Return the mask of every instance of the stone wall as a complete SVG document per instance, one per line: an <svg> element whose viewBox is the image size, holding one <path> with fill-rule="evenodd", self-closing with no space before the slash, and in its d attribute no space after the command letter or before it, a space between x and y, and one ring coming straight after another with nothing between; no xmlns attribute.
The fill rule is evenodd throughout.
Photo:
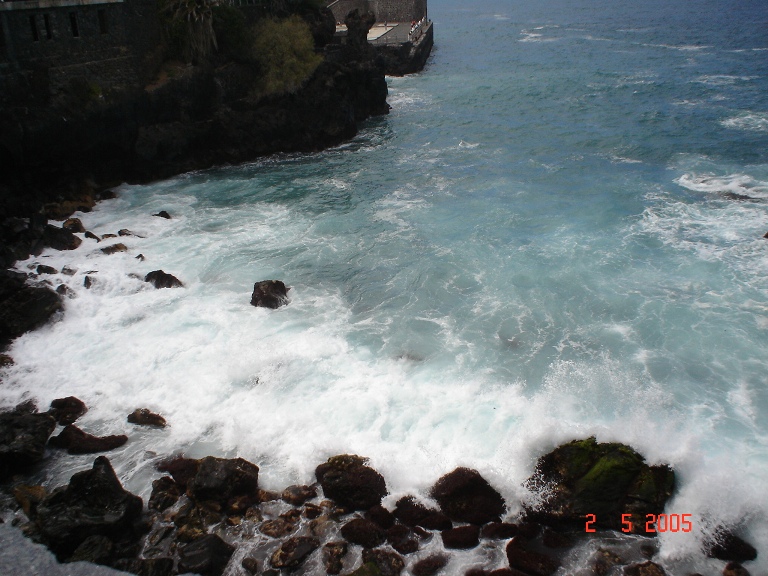
<svg viewBox="0 0 768 576"><path fill-rule="evenodd" d="M406 22L417 21L426 16L427 0L339 0L329 5L337 22L343 23L347 14L356 8L362 11L373 11L378 22Z"/></svg>

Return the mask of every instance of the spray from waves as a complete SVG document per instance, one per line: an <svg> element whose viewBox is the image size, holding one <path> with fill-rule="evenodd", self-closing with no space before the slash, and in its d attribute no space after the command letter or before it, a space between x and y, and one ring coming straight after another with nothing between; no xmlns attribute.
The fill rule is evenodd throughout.
<svg viewBox="0 0 768 576"><path fill-rule="evenodd" d="M768 132L768 113L756 112L742 112L741 114L721 121L722 125L727 128L742 130L750 132Z"/></svg>

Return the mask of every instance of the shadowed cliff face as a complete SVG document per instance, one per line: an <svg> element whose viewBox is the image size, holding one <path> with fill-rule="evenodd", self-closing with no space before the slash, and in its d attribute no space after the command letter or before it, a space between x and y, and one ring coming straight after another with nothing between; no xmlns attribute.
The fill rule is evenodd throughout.
<svg viewBox="0 0 768 576"><path fill-rule="evenodd" d="M175 77L155 87L130 89L107 96L74 98L51 105L9 105L0 110L0 214L24 216L37 212L44 203L72 200L86 204L95 191L124 182L143 182L224 163L237 163L276 152L320 150L356 135L358 123L368 117L388 113L387 89L383 71L366 42L326 51L323 61L302 87L293 93L255 99L253 95L259 76L258 66L221 57L205 66L180 67ZM327 36L323 31L326 18L321 13L312 27L316 43ZM367 20L361 19L359 31L365 38Z"/></svg>

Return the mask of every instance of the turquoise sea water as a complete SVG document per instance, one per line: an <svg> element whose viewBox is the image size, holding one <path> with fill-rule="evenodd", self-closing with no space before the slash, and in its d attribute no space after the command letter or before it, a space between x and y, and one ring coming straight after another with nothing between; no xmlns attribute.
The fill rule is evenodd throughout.
<svg viewBox="0 0 768 576"><path fill-rule="evenodd" d="M734 527L760 550L752 574L768 574L768 240L761 238L768 230L768 4L764 0L461 2L447 0L430 3L437 45L423 74L389 79L391 115L367 122L355 141L319 154L282 156L120 189L120 197L80 216L87 228L101 234L128 228L144 237L121 237L130 253L105 256L87 239L75 253L46 253L36 262L77 268L76 275L56 277L76 291L60 321L16 341L0 402L8 406L32 396L43 406L56 397L75 394L92 407L81 426L93 433L129 433L131 441L110 456L127 487L147 498L156 458L175 452L244 457L260 465L263 485L273 488L312 481L314 466L340 451L364 454L386 476L393 501L409 491L421 494L442 474L461 464L477 468L506 496L513 519L521 501L536 497L521 487L538 457L562 441L589 436L632 444L652 463L670 462L679 474L679 489L667 512L693 514L693 533L663 534L656 559L672 574L721 572L723 563L704 559L699 545L719 522ZM277 311L258 310L248 305L253 281L277 277L292 286L290 305ZM126 430L125 415L140 405L162 413L172 425L166 430ZM160 267L185 281L185 289L154 291L136 278ZM57 486L93 459L55 461L44 481ZM462 553L447 568L452 575L482 563L476 553ZM578 574L591 548L586 543L573 554L562 574ZM88 271L97 281L89 291L81 286ZM172 213L171 221L150 216L161 209Z"/></svg>

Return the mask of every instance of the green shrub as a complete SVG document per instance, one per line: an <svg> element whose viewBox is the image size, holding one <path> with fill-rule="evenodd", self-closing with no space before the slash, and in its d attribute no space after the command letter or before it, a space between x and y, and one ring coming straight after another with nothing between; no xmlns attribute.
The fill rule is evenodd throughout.
<svg viewBox="0 0 768 576"><path fill-rule="evenodd" d="M299 89L309 78L322 61L322 56L315 53L313 39L308 24L296 15L283 20L264 19L255 26L254 33L254 40L252 48L252 57L260 66L262 73L262 82L259 95L291 93Z"/></svg>
<svg viewBox="0 0 768 576"><path fill-rule="evenodd" d="M240 60L248 58L251 52L252 36L247 24L246 19L242 11L231 5L222 4L214 7L212 11L213 19L213 26L218 46L219 53L235 60Z"/></svg>

